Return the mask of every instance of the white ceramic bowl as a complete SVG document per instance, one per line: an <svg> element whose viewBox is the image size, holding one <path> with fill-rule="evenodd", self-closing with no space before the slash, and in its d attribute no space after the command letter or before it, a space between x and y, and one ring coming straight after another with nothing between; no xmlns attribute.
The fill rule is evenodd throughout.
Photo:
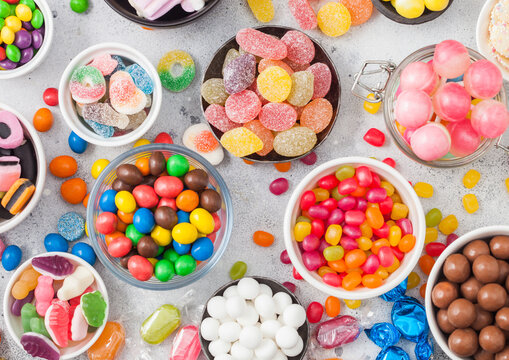
<svg viewBox="0 0 509 360"><path fill-rule="evenodd" d="M38 135L31 122L28 120L21 114L7 105L0 103L0 110L5 110L14 114L19 120L23 128L25 137L31 140L35 150L37 165L37 177L35 185L36 189L32 197L29 202L23 210L12 218L8 220L0 219L0 233L10 230L22 222L33 210L40 199L44 188L46 177L46 161L43 146Z"/></svg>
<svg viewBox="0 0 509 360"><path fill-rule="evenodd" d="M162 86L157 72L155 68L147 58L139 51L127 45L119 43L102 43L90 47L75 56L66 68L60 80L59 89L59 105L64 119L68 126L79 136L86 141L93 144L102 146L113 147L125 145L135 141L142 137L150 128L154 123L160 111L162 100ZM77 67L85 65L92 61L95 57L104 53L108 53L112 55L118 55L138 64L145 69L154 82L154 91L152 95L152 104L148 115L144 122L137 128L125 135L108 138L104 138L92 131L77 115L69 87L69 83L72 73Z"/></svg>
<svg viewBox="0 0 509 360"><path fill-rule="evenodd" d="M509 81L509 70L508 70L500 64L492 52L492 47L489 43L489 27L491 15L491 12L494 6L499 0L486 0L486 1L482 8L478 18L476 29L476 41L479 52L489 60L495 64L500 69L505 80Z"/></svg>
<svg viewBox="0 0 509 360"><path fill-rule="evenodd" d="M424 213L419 199L407 180L397 171L391 167L377 160L361 157L346 157L329 161L319 166L305 176L294 191L288 203L284 218L284 238L285 246L292 263L300 275L310 284L317 289L325 293L342 299L359 300L376 297L389 291L398 285L406 278L416 265L420 257L424 244L426 227ZM416 243L412 251L406 254L398 269L385 280L382 286L374 289L362 288L350 291L325 284L317 273L307 270L303 263L297 241L294 240L293 229L296 219L299 215L299 205L301 196L305 191L313 189L320 178L335 172L340 167L346 165L356 167L364 165L368 167L393 185L400 195L403 201L409 208L409 218L413 225L413 232L416 237Z"/></svg>
<svg viewBox="0 0 509 360"><path fill-rule="evenodd" d="M34 0L41 11L44 17L45 29L45 33L42 45L41 47L31 61L20 67L10 70L0 70L0 80L10 79L23 76L31 72L41 64L48 54L53 39L54 29L52 12L46 0Z"/></svg>
<svg viewBox="0 0 509 360"><path fill-rule="evenodd" d="M467 358L456 356L448 347L448 342L446 337L439 327L436 318L436 313L434 305L432 304L431 297L432 290L436 283L442 274L442 268L445 261L448 256L459 251L470 242L479 239L488 239L497 235L504 235L509 236L509 226L501 225L495 225L481 228L467 233L460 237L447 247L436 261L429 275L425 295L425 304L427 320L433 337L442 350L446 353L449 358L455 360L460 360L473 359L469 357Z"/></svg>
<svg viewBox="0 0 509 360"><path fill-rule="evenodd" d="M5 290L3 301L3 306L4 320L9 333L19 347L23 349L20 340L23 330L21 321L21 317L17 317L13 316L10 309L14 299L11 295L11 290L14 284L18 279L23 271L31 265L31 260L35 257L50 255L58 255L66 258L76 265L80 265L85 267L92 272L95 280L91 287L95 290L100 290L107 305L105 321L103 325L97 329L94 333L88 333L86 337L81 341L72 343L75 345L61 349L61 360L73 359L86 351L97 341L103 330L108 319L109 309L109 301L107 289L102 279L95 269L90 264L78 257L69 253L55 252L43 253L35 256L24 262L13 274Z"/></svg>

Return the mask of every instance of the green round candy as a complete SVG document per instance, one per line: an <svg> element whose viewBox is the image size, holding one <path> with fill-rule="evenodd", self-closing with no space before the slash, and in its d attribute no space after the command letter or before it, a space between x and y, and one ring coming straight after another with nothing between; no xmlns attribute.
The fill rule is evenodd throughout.
<svg viewBox="0 0 509 360"><path fill-rule="evenodd" d="M232 267L230 270L230 279L235 280L243 278L247 270L247 264L241 261L237 261Z"/></svg>
<svg viewBox="0 0 509 360"><path fill-rule="evenodd" d="M32 12L35 11L36 7L35 2L32 0L20 0L19 4L23 4L27 6L31 9Z"/></svg>
<svg viewBox="0 0 509 360"><path fill-rule="evenodd" d="M174 277L175 273L175 269L173 263L168 260L164 259L162 259L156 263L154 271L155 277L159 280L163 282L166 282L170 280Z"/></svg>
<svg viewBox="0 0 509 360"><path fill-rule="evenodd" d="M19 62L21 57L21 53L18 47L12 44L8 44L6 48L6 55L8 59L15 63Z"/></svg>
<svg viewBox="0 0 509 360"><path fill-rule="evenodd" d="M42 13L39 9L34 10L32 16L31 25L36 29L37 29L41 28L44 22L44 17Z"/></svg>
<svg viewBox="0 0 509 360"><path fill-rule="evenodd" d="M180 255L173 249L169 249L165 251L163 255L163 258L168 260L174 263L179 259Z"/></svg>
<svg viewBox="0 0 509 360"><path fill-rule="evenodd" d="M158 251L156 257L160 256L163 252L164 252L165 248L164 246L159 246Z"/></svg>
<svg viewBox="0 0 509 360"><path fill-rule="evenodd" d="M188 160L183 156L179 154L175 154L170 157L167 162L167 171L170 176L180 177L181 176L185 175L189 170L190 165L189 164Z"/></svg>
<svg viewBox="0 0 509 360"><path fill-rule="evenodd" d="M430 227L435 227L439 225L439 224L442 219L442 214L440 210L436 208L433 208L427 213L425 217L426 221L426 226L432 228Z"/></svg>
<svg viewBox="0 0 509 360"><path fill-rule="evenodd" d="M178 260L175 263L175 270L178 276L185 276L190 274L195 271L196 267L197 266L196 261L192 256L187 254L187 255L180 256Z"/></svg>
<svg viewBox="0 0 509 360"><path fill-rule="evenodd" d="M137 230L133 224L129 224L126 229L126 233L125 231L126 237L127 237L132 241L133 245L133 246L137 246L137 245L139 241L144 235Z"/></svg>
<svg viewBox="0 0 509 360"><path fill-rule="evenodd" d="M70 6L73 11L77 13L81 13L85 12L88 8L89 7L89 3L88 0L71 0L70 2Z"/></svg>
<svg viewBox="0 0 509 360"><path fill-rule="evenodd" d="M9 16L10 14L10 5L6 2L2 0L0 0L0 18L5 18Z"/></svg>
<svg viewBox="0 0 509 360"><path fill-rule="evenodd" d="M0 29L2 29L4 27L5 21L4 19L0 17Z"/></svg>
<svg viewBox="0 0 509 360"><path fill-rule="evenodd" d="M342 181L348 178L350 178L354 176L355 174L355 168L349 165L345 165L345 166L340 167L335 173L336 178L340 181Z"/></svg>

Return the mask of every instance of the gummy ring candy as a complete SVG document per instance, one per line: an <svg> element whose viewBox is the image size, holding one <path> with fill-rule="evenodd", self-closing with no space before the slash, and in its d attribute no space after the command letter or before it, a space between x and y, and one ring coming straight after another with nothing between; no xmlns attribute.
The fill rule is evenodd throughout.
<svg viewBox="0 0 509 360"><path fill-rule="evenodd" d="M98 69L92 66L82 66L74 70L71 77L69 86L73 98L77 103L87 104L94 103L103 97L106 91L106 85L104 77Z"/></svg>
<svg viewBox="0 0 509 360"><path fill-rule="evenodd" d="M193 59L187 52L179 50L174 50L165 54L160 60L157 69L162 85L169 90L173 92L181 92L189 86L195 77L195 65ZM175 69L175 66L181 67L181 71L177 71L179 68Z"/></svg>

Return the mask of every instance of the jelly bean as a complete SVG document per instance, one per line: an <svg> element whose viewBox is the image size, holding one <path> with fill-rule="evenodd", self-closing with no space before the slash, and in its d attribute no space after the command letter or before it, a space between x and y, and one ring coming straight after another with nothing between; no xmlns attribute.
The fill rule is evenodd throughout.
<svg viewBox="0 0 509 360"><path fill-rule="evenodd" d="M318 323L321 319L323 315L324 310L323 305L317 302L311 302L308 307L306 312L308 321L313 324Z"/></svg>
<svg viewBox="0 0 509 360"><path fill-rule="evenodd" d="M270 185L269 186L269 190L275 195L280 195L284 193L288 190L289 186L288 180L285 178L279 178L273 181L272 181Z"/></svg>
<svg viewBox="0 0 509 360"><path fill-rule="evenodd" d="M375 114L378 112L381 105L381 102L379 101L376 102L364 101L363 106L364 110L369 113L371 114ZM376 99L375 98L374 94L370 93L367 97L372 100Z"/></svg>
<svg viewBox="0 0 509 360"><path fill-rule="evenodd" d="M288 172L291 168L291 162L283 162L281 163L275 163L274 166L275 167L277 171L282 172Z"/></svg>
<svg viewBox="0 0 509 360"><path fill-rule="evenodd" d="M91 170L91 174L94 179L97 179L99 175L106 167L109 163L110 161L106 159L97 159L93 164Z"/></svg>
<svg viewBox="0 0 509 360"><path fill-rule="evenodd" d="M336 224L332 224L328 226L325 236L325 241L330 244L333 245L337 245L339 242L341 238L342 234L342 229L341 225Z"/></svg>
<svg viewBox="0 0 509 360"><path fill-rule="evenodd" d="M453 233L454 234L449 234L446 239L446 246L448 246L452 243L459 238L459 236Z"/></svg>
<svg viewBox="0 0 509 360"><path fill-rule="evenodd" d="M453 215L450 215L442 219L438 226L440 231L445 235L448 235L454 232L458 227L458 222L457 218Z"/></svg>
<svg viewBox="0 0 509 360"><path fill-rule="evenodd" d="M429 275L433 266L434 266L435 262L435 261L430 255L426 254L425 253L419 260L419 266L423 273L427 275Z"/></svg>
<svg viewBox="0 0 509 360"><path fill-rule="evenodd" d="M296 285L290 282L283 282L282 285L286 287L284 288L287 288L290 292L295 293L296 289Z"/></svg>
<svg viewBox="0 0 509 360"><path fill-rule="evenodd" d="M471 189L476 186L481 177L481 174L477 171L473 169L470 169L464 176L462 181L464 186L469 189Z"/></svg>
<svg viewBox="0 0 509 360"><path fill-rule="evenodd" d="M271 234L267 232L263 231L256 231L253 236L253 240L255 244L256 244L263 247L268 247L272 245L274 241L274 236Z"/></svg>
<svg viewBox="0 0 509 360"><path fill-rule="evenodd" d="M322 32L328 36L335 37L340 36L346 33L349 29L351 25L352 20L350 14L348 10L344 5L339 3L329 2L321 7L317 14L317 21L318 25Z"/></svg>
<svg viewBox="0 0 509 360"><path fill-rule="evenodd" d="M398 226L401 228L403 236L408 234L412 234L413 232L413 227L411 221L408 219L403 219L396 221L397 226Z"/></svg>
<svg viewBox="0 0 509 360"><path fill-rule="evenodd" d="M421 279L420 278L418 274L414 272L411 272L408 277L407 282L407 289L411 289L417 287L419 284Z"/></svg>
<svg viewBox="0 0 509 360"><path fill-rule="evenodd" d="M342 181L348 178L350 178L354 176L356 171L354 167L347 165L340 167L335 173L336 178L340 181Z"/></svg>
<svg viewBox="0 0 509 360"><path fill-rule="evenodd" d="M344 301L348 308L349 307L351 309L356 309L360 307L361 305L361 300L351 300L345 299Z"/></svg>
<svg viewBox="0 0 509 360"><path fill-rule="evenodd" d="M146 319L145 319L140 328L140 335L145 342L155 345L160 343L166 339L170 334L178 328L181 322L181 315L179 310L173 305L166 304L157 309Z"/></svg>
<svg viewBox="0 0 509 360"><path fill-rule="evenodd" d="M6 271L11 271L15 269L19 264L21 260L22 256L22 252L20 248L18 246L14 245L8 245L3 252L1 260L2 264L2 265Z"/></svg>
<svg viewBox="0 0 509 360"><path fill-rule="evenodd" d="M362 276L359 272L353 271L345 276L342 281L342 285L341 285L344 289L349 291L354 290L357 286L361 284L362 280Z"/></svg>
<svg viewBox="0 0 509 360"><path fill-rule="evenodd" d="M391 226L389 230L389 242L391 246L397 246L399 243L401 239L402 235L401 229L398 226L394 225L395 226Z"/></svg>
<svg viewBox="0 0 509 360"><path fill-rule="evenodd" d="M73 152L74 152L78 154L84 153L88 145L88 143L82 139L76 134L72 131L69 136L68 141L69 146Z"/></svg>
<svg viewBox="0 0 509 360"><path fill-rule="evenodd" d="M230 277L233 281L234 280L240 279L244 277L247 270L247 264L241 261L236 261L238 262L234 263L230 270Z"/></svg>
<svg viewBox="0 0 509 360"><path fill-rule="evenodd" d="M380 265L380 261L378 257L372 254L367 257L367 258L364 264L362 264L361 268L364 273L369 274L373 274L378 269ZM391 254L392 256L392 251Z"/></svg>
<svg viewBox="0 0 509 360"><path fill-rule="evenodd" d="M60 234L56 233L50 233L45 236L44 243L45 248L47 252L67 252L68 250L68 243L65 238L63 238Z"/></svg>
<svg viewBox="0 0 509 360"><path fill-rule="evenodd" d="M374 228L373 231L374 235L378 236L380 238L388 238L389 236L389 226L386 222L382 227L378 229Z"/></svg>
<svg viewBox="0 0 509 360"><path fill-rule="evenodd" d="M129 258L128 263L128 269L132 276L136 279L142 281L146 281L152 277L153 273L153 267L151 263L147 259L143 257L138 255L134 255Z"/></svg>
<svg viewBox="0 0 509 360"><path fill-rule="evenodd" d="M88 10L89 4L88 0L71 0L70 3L71 10L77 13L82 13Z"/></svg>
<svg viewBox="0 0 509 360"><path fill-rule="evenodd" d="M330 286L335 287L340 287L342 283L342 281L339 275L334 273L325 273L322 279L324 283Z"/></svg>
<svg viewBox="0 0 509 360"><path fill-rule="evenodd" d="M505 180L505 184L507 192L509 193L509 178L506 178Z"/></svg>
<svg viewBox="0 0 509 360"><path fill-rule="evenodd" d="M379 250L383 247L389 247L390 245L389 241L385 238L381 238L373 242L371 249L371 250L374 254L378 255Z"/></svg>
<svg viewBox="0 0 509 360"><path fill-rule="evenodd" d="M367 274L362 277L362 284L367 288L373 289L378 287L382 285L383 281L383 280L379 275L373 274Z"/></svg>
<svg viewBox="0 0 509 360"><path fill-rule="evenodd" d="M366 200L371 203L379 203L383 201L387 198L387 193L386 189L382 188L374 188L369 190L366 194Z"/></svg>
<svg viewBox="0 0 509 360"><path fill-rule="evenodd" d="M366 211L366 215L367 223L374 229L379 229L384 225L384 221L383 216L378 208L368 208Z"/></svg>
<svg viewBox="0 0 509 360"><path fill-rule="evenodd" d="M81 242L76 242L71 251L72 254L77 256L81 258L93 266L95 264L96 260L96 255L92 247L89 245L85 243Z"/></svg>
<svg viewBox="0 0 509 360"><path fill-rule="evenodd" d="M327 316L333 318L339 315L341 308L341 304L339 299L333 296L328 296L325 302L325 309Z"/></svg>
<svg viewBox="0 0 509 360"><path fill-rule="evenodd" d="M330 192L325 189L320 188L316 188L311 191L315 194L316 200L317 202L321 202L329 198L330 196Z"/></svg>
<svg viewBox="0 0 509 360"><path fill-rule="evenodd" d="M125 331L123 326L117 322L107 322L101 334L94 344L87 350L88 360L113 360L117 358L125 344Z"/></svg>
<svg viewBox="0 0 509 360"><path fill-rule="evenodd" d="M467 212L471 214L476 212L479 208L479 205L476 196L473 194L467 194L463 196L462 202L464 207Z"/></svg>
<svg viewBox="0 0 509 360"><path fill-rule="evenodd" d="M338 186L339 182L335 176L333 175L326 175L318 180L318 183L317 183L319 187L328 190L330 190L337 186Z"/></svg>
<svg viewBox="0 0 509 360"><path fill-rule="evenodd" d="M416 241L416 240L415 236L411 234L407 234L401 239L399 245L398 244L398 249L403 252L406 253L410 251L414 248Z"/></svg>
<svg viewBox="0 0 509 360"><path fill-rule="evenodd" d="M430 242L432 243L428 243L425 247L425 250L427 254L433 257L437 257L441 255L441 254L445 249L446 248L445 244L444 244L437 242Z"/></svg>
<svg viewBox="0 0 509 360"><path fill-rule="evenodd" d="M431 198L433 195L433 188L430 184L422 182L418 182L414 185L414 189L418 196L422 198Z"/></svg>
<svg viewBox="0 0 509 360"><path fill-rule="evenodd" d="M349 225L358 226L359 226L364 222L366 218L365 213L359 210L350 210L345 212L345 223Z"/></svg>
<svg viewBox="0 0 509 360"><path fill-rule="evenodd" d="M283 250L280 255L280 261L284 264L290 264L291 262L291 261L286 250Z"/></svg>
<svg viewBox="0 0 509 360"><path fill-rule="evenodd" d="M325 231L325 226L324 222L320 219L313 219L311 222L311 233L319 238L320 238L324 235Z"/></svg>
<svg viewBox="0 0 509 360"><path fill-rule="evenodd" d="M432 208L426 215L426 226L429 228L435 227L439 225L439 224L442 220L442 214L440 210L436 208Z"/></svg>
<svg viewBox="0 0 509 360"><path fill-rule="evenodd" d="M419 293L422 298L425 298L426 289L427 283L423 283L425 284L422 284L419 290Z"/></svg>
<svg viewBox="0 0 509 360"><path fill-rule="evenodd" d="M386 268L392 266L394 262L395 258L394 254L391 248L384 246L379 249L378 253L378 257L380 260L380 265Z"/></svg>
<svg viewBox="0 0 509 360"><path fill-rule="evenodd" d="M305 237L311 233L311 224L306 222L299 222L298 224L297 222L294 228L294 232L295 240L299 242L303 241Z"/></svg>
<svg viewBox="0 0 509 360"><path fill-rule="evenodd" d="M328 273L335 273L335 271L329 267L327 266L321 266L317 271L318 275L321 277Z"/></svg>
<svg viewBox="0 0 509 360"><path fill-rule="evenodd" d="M370 128L366 133L363 138L366 142L373 146L380 147L384 145L385 141L385 137L384 133L379 130L375 128Z"/></svg>
<svg viewBox="0 0 509 360"><path fill-rule="evenodd" d="M336 261L341 259L344 255L344 251L343 247L339 246L328 246L323 252L324 258L328 261Z"/></svg>
<svg viewBox="0 0 509 360"><path fill-rule="evenodd" d="M359 249L355 249L350 251L345 254L345 262L348 268L352 269L355 268L359 267L363 264L364 264L367 258L366 253L363 251Z"/></svg>
<svg viewBox="0 0 509 360"><path fill-rule="evenodd" d="M37 110L33 118L33 124L37 131L44 132L45 132L50 130L53 124L53 116L50 110L46 108L42 108L38 110Z"/></svg>
<svg viewBox="0 0 509 360"><path fill-rule="evenodd" d="M394 220L399 220L407 217L408 215L409 210L407 206L407 205L400 203L394 203L393 206L391 214L391 219Z"/></svg>

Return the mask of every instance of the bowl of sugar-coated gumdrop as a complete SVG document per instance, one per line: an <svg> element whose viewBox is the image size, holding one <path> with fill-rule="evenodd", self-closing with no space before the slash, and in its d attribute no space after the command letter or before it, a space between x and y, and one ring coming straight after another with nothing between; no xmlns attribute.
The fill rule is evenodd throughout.
<svg viewBox="0 0 509 360"><path fill-rule="evenodd" d="M300 31L280 26L265 26L254 29L250 28L242 29L232 38L219 48L205 72L201 89L203 113L217 139L225 149L235 156L258 162L285 162L300 158L310 153L326 139L335 124L339 110L341 89L339 78L333 62L319 43Z"/></svg>
<svg viewBox="0 0 509 360"><path fill-rule="evenodd" d="M8 331L17 344L33 357L51 360L65 359L73 359L88 350L99 338L108 319L109 307L108 293L105 284L95 269L83 259L68 253L52 252L37 255L23 263L12 276L5 290L3 302L3 314Z"/></svg>
<svg viewBox="0 0 509 360"><path fill-rule="evenodd" d="M509 343L506 339L509 331L509 226L498 225L481 228L470 232L460 237L447 247L437 260L429 276L425 297L425 302L427 319L434 338L443 351L452 359L498 360L509 359Z"/></svg>
<svg viewBox="0 0 509 360"><path fill-rule="evenodd" d="M373 4L377 9L381 13L389 19L402 24L411 25L416 25L431 21L442 15L452 4L453 0L399 0L395 1L381 0L374 0Z"/></svg>
<svg viewBox="0 0 509 360"><path fill-rule="evenodd" d="M97 179L90 194L87 210L87 221L88 233L95 251L101 262L118 278L131 285L152 290L170 290L189 285L207 274L217 263L226 249L232 231L233 213L230 193L222 177L212 165L197 153L180 146L165 144L151 144L135 148L119 156L106 167Z"/></svg>
<svg viewBox="0 0 509 360"><path fill-rule="evenodd" d="M349 157L332 160L319 166L306 175L294 191L288 203L284 217L284 239L290 262L294 267L294 277L303 279L322 292L344 299L361 300L379 296L394 288L406 278L418 262L424 243L426 226L423 209L417 195L403 175L389 165L374 159L358 157Z"/></svg>

